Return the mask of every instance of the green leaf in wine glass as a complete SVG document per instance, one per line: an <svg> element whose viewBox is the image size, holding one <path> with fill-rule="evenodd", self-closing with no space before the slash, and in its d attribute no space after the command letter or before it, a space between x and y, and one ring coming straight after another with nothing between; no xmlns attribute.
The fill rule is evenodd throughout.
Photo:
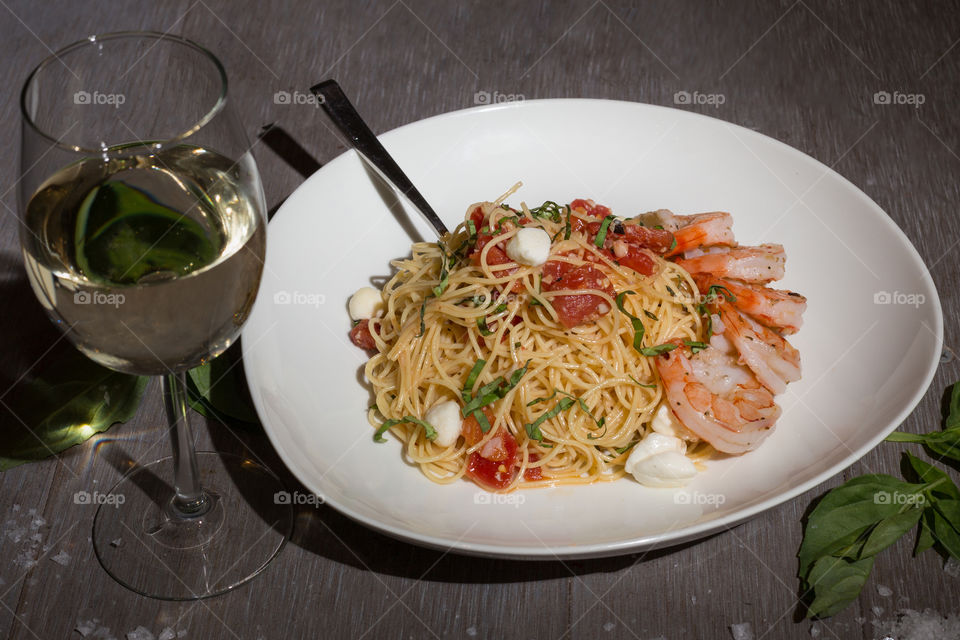
<svg viewBox="0 0 960 640"><path fill-rule="evenodd" d="M112 284L133 284L152 274L182 276L208 265L216 259L222 247L222 240L214 230L209 231L194 219L156 201L148 194L118 179L101 184L87 195L79 209L74 243L78 267L91 279ZM203 206L202 200L198 200L197 207Z"/></svg>
<svg viewBox="0 0 960 640"><path fill-rule="evenodd" d="M118 423L127 421L137 412L148 378L124 374L104 368L73 349L67 349L9 391L0 410L0 426L4 435L0 442L0 472L24 463L45 458L80 443Z"/></svg>

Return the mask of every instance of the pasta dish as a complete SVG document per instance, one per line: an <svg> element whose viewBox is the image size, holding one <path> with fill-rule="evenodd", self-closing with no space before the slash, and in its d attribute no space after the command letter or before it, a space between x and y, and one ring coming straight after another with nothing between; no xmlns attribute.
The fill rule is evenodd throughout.
<svg viewBox="0 0 960 640"><path fill-rule="evenodd" d="M413 244L410 256L392 262L396 272L381 290L363 288L350 301L351 341L372 353L364 371L374 394L368 417L380 442L388 432L402 443L405 457L434 482L451 483L466 477L490 491L615 480L628 475L649 486L681 486L715 453L740 454L760 446L781 413L773 398L801 376L799 355L784 337L798 330L806 303L802 295L766 286L784 275L785 254L781 245L740 246L735 242L730 213L715 212L683 216L663 209L630 218L615 217L611 210L590 200L510 206L519 184L498 199L469 206L462 223L442 242Z"/></svg>

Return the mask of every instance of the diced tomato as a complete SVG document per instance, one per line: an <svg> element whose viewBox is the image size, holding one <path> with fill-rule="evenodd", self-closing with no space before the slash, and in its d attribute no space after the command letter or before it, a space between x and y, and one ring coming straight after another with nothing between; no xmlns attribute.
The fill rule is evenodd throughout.
<svg viewBox="0 0 960 640"><path fill-rule="evenodd" d="M461 429L461 434L464 438L468 446L472 446L478 443L482 438L484 434L480 426L475 417L471 414L462 422ZM491 425L494 420L494 416L488 407L483 407L482 411Z"/></svg>
<svg viewBox="0 0 960 640"><path fill-rule="evenodd" d="M587 225L587 221L582 218L575 216L571 215L570 219L571 223L571 229L576 232L582 232L586 229Z"/></svg>
<svg viewBox="0 0 960 640"><path fill-rule="evenodd" d="M606 206L596 204L593 200L585 199L575 199L570 204L571 209L580 213L591 217L604 218L609 215L612 215L612 211Z"/></svg>
<svg viewBox="0 0 960 640"><path fill-rule="evenodd" d="M625 223L622 224L626 241L643 248L649 249L660 255L666 254L674 244L675 240L674 235L670 231L648 227L635 223Z"/></svg>
<svg viewBox="0 0 960 640"><path fill-rule="evenodd" d="M351 330L349 334L350 339L353 344L363 349L372 350L376 348L376 343L371 333L369 324L369 320L365 319L358 322Z"/></svg>
<svg viewBox="0 0 960 640"><path fill-rule="evenodd" d="M507 255L503 247L503 243L490 248L486 255L488 265L498 265L513 262ZM485 246L492 240L494 236L484 233L479 234L474 248L470 255L473 264L480 265L480 255ZM505 274L509 271L502 271L497 274Z"/></svg>
<svg viewBox="0 0 960 640"><path fill-rule="evenodd" d="M614 256L614 259L621 264L630 268L645 276L653 275L657 269L657 265L655 260L648 250L639 248L634 245L626 243L626 254L620 257Z"/></svg>
<svg viewBox="0 0 960 640"><path fill-rule="evenodd" d="M482 228L484 219L484 215L481 207L478 205L471 212L468 217L473 222L475 226L475 230L478 231Z"/></svg>
<svg viewBox="0 0 960 640"><path fill-rule="evenodd" d="M542 471L542 467L528 467L524 472L524 480L531 482L543 480ZM537 462L540 458L539 454L533 452L528 454L528 461L532 463Z"/></svg>
<svg viewBox="0 0 960 640"><path fill-rule="evenodd" d="M614 290L608 278L603 272L588 264L576 266L560 261L548 261L544 266L542 282L542 290L547 291L564 290L595 289L603 291L613 298ZM610 310L609 305L604 311L601 306L608 303L600 296L589 294L582 295L566 295L554 297L551 302L559 317L560 321L565 327L570 328L595 321Z"/></svg>
<svg viewBox="0 0 960 640"><path fill-rule="evenodd" d="M483 446L478 453L487 460L498 462L503 462L515 459L517 451L517 444L515 438L506 429L500 428Z"/></svg>
<svg viewBox="0 0 960 640"><path fill-rule="evenodd" d="M502 427L480 451L472 453L468 459L466 475L483 488L494 491L504 489L512 483L518 472L518 447L515 437Z"/></svg>

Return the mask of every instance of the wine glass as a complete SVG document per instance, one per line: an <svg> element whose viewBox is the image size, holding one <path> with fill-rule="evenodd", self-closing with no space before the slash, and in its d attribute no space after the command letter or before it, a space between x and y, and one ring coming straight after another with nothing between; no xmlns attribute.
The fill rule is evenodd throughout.
<svg viewBox="0 0 960 640"><path fill-rule="evenodd" d="M247 139L227 97L227 79L222 65L208 50L180 37L152 32L125 32L88 37L48 57L29 75L22 92L21 180L18 187L22 251L31 286L48 314L80 351L105 367L132 374L161 376L174 455L148 463L126 461L127 473L100 503L91 537L100 563L116 580L142 595L171 600L197 599L228 591L258 574L280 551L292 527L292 509L279 479L268 469L247 457L196 451L187 418L186 371L217 356L236 340L257 296L266 248L266 223L263 191Z"/></svg>

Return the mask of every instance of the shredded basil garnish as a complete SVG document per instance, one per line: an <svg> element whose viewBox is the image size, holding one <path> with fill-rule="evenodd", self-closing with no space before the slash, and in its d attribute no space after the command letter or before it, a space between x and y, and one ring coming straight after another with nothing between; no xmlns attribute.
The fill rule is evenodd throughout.
<svg viewBox="0 0 960 640"><path fill-rule="evenodd" d="M635 291L627 290L620 293L616 296L615 301L616 305L619 310L630 318L631 323L634 333L633 346L638 352L643 353L642 342L645 330L642 321L637 317L625 310L623 302L626 295L634 295Z"/></svg>
<svg viewBox="0 0 960 640"><path fill-rule="evenodd" d="M614 219L614 216L608 216L603 219L594 242L595 246L602 249L609 226Z"/></svg>
<svg viewBox="0 0 960 640"><path fill-rule="evenodd" d="M654 389L658 388L656 384L645 384L640 382L635 378L632 376L628 375L628 376L633 382L639 386L646 388L650 388Z"/></svg>
<svg viewBox="0 0 960 640"><path fill-rule="evenodd" d="M402 418L389 420L385 421L376 431L373 438L375 442L387 442L383 434L395 425L403 423L411 423L419 425L423 427L425 431L426 438L432 440L437 437L437 433L434 427L428 423L413 416L406 415Z"/></svg>
<svg viewBox="0 0 960 640"><path fill-rule="evenodd" d="M469 402L472 397L472 392L478 377L487 362L482 359L478 359L468 375L461 394L464 402Z"/></svg>
<svg viewBox="0 0 960 640"><path fill-rule="evenodd" d="M561 221L562 207L555 202L551 201L547 201L538 207L529 209L531 215L535 218L548 218L557 224Z"/></svg>
<svg viewBox="0 0 960 640"><path fill-rule="evenodd" d="M448 257L442 244L438 243L442 253L442 265L440 275L440 281L438 285L432 288L432 292L435 297L440 297L449 284Z"/></svg>
<svg viewBox="0 0 960 640"><path fill-rule="evenodd" d="M480 317L476 319L476 323L479 331L481 335L485 337L493 334L495 332L488 328L485 317Z"/></svg>
<svg viewBox="0 0 960 640"><path fill-rule="evenodd" d="M462 417L466 417L482 408L502 398L517 385L527 370L530 360L526 364L512 373L508 381L503 376L499 376L491 382L479 389L476 394L469 399L461 410ZM479 417L475 415L478 421L483 425ZM484 432L490 429L488 423Z"/></svg>
<svg viewBox="0 0 960 640"><path fill-rule="evenodd" d="M644 308L644 314L649 318L655 321L658 321L658 316L657 316L648 310Z"/></svg>
<svg viewBox="0 0 960 640"><path fill-rule="evenodd" d="M566 213L566 217L564 231L564 239L569 240L571 236L572 225L571 224L571 209L568 204L565 207Z"/></svg>
<svg viewBox="0 0 960 640"><path fill-rule="evenodd" d="M425 298L421 306L419 314L420 324L419 332L416 337L418 338L423 336L425 332L425 322L424 320L425 310L427 303L427 299Z"/></svg>
<svg viewBox="0 0 960 640"><path fill-rule="evenodd" d="M737 300L736 296L731 293L724 285L711 285L708 289L707 300L712 301L719 297L716 291L721 291L725 292L723 295L728 302L736 302Z"/></svg>
<svg viewBox="0 0 960 640"><path fill-rule="evenodd" d="M640 350L640 354L647 356L657 356L675 349L679 346L674 343L665 343L651 347L644 348Z"/></svg>
<svg viewBox="0 0 960 640"><path fill-rule="evenodd" d="M695 341L688 340L684 340L684 344L690 348L692 354L696 354L703 350L707 349L709 346L707 343Z"/></svg>
<svg viewBox="0 0 960 640"><path fill-rule="evenodd" d="M674 250L677 246L677 240L675 236L673 236L672 241L672 243L668 250L668 253Z"/></svg>
<svg viewBox="0 0 960 640"><path fill-rule="evenodd" d="M539 442L543 441L543 436L539 426L547 420L556 417L560 413L571 408L576 402L573 398L567 397L563 397L553 408L542 414L532 423L525 424L525 430L530 438Z"/></svg>
<svg viewBox="0 0 960 640"><path fill-rule="evenodd" d="M629 444L623 447L613 449L619 454L622 454L629 450L639 442L640 441L636 441Z"/></svg>
<svg viewBox="0 0 960 640"><path fill-rule="evenodd" d="M596 437L602 437L605 433L605 418L596 419L583 399L568 392L555 388L551 395L543 398L539 398L527 403L527 407L552 400L558 394L565 396L560 401L561 405L565 399L567 399L577 403L582 411L588 415L594 421L598 428L604 428L604 433ZM564 411L569 408L572 404L563 409ZM559 414L557 411L552 417ZM592 437L588 435L588 438Z"/></svg>

